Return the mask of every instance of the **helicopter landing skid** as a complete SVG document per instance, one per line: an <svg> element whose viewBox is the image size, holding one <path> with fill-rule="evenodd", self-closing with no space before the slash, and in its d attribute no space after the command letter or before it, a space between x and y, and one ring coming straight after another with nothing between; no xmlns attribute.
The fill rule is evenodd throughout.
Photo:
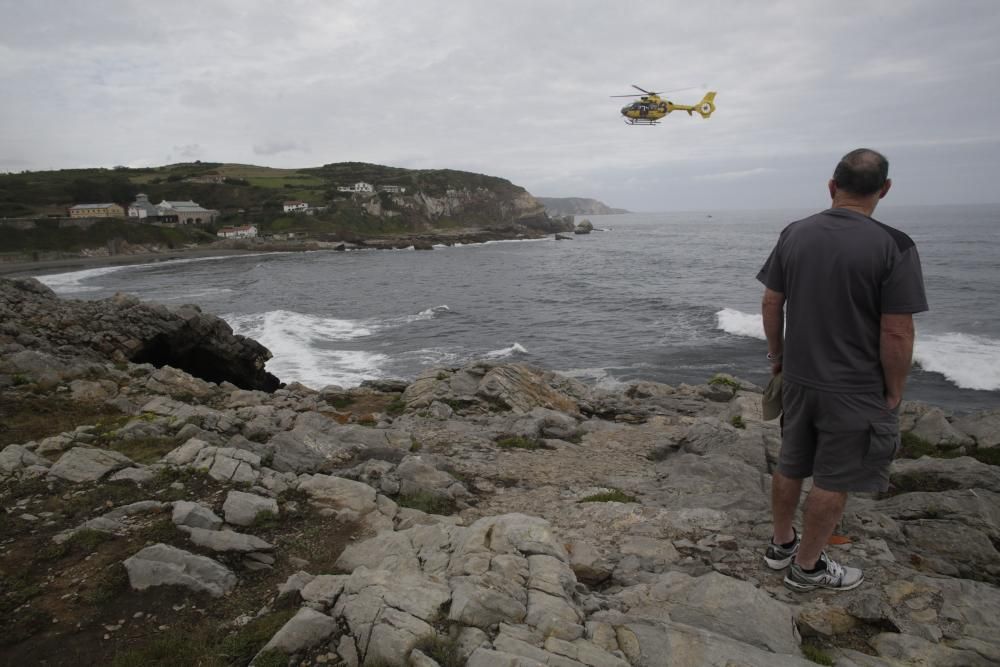
<svg viewBox="0 0 1000 667"><path fill-rule="evenodd" d="M625 119L625 123L631 125L658 125L660 121L649 119Z"/></svg>

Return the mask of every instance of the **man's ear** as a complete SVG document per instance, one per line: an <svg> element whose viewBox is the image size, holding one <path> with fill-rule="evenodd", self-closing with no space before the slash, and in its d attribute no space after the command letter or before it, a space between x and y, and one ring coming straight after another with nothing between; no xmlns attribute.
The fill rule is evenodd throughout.
<svg viewBox="0 0 1000 667"><path fill-rule="evenodd" d="M837 189L836 183L834 179L830 179L828 182L828 190L832 200L836 195Z"/></svg>
<svg viewBox="0 0 1000 667"><path fill-rule="evenodd" d="M889 191L891 187L892 183L891 179L887 179L881 190L879 196L879 200L885 197Z"/></svg>

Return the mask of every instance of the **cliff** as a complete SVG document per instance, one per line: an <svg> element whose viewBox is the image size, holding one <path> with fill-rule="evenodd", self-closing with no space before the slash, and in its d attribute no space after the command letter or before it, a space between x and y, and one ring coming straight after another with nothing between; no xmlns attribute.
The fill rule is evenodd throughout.
<svg viewBox="0 0 1000 667"><path fill-rule="evenodd" d="M779 441L778 424L760 420L760 388L724 375L696 387L641 382L610 392L529 365L481 363L429 370L411 382L381 381L351 389L290 385L269 393L209 381L158 361L137 364L120 355L130 308L101 305L95 342L81 348L54 328L33 328L43 304L51 321L77 318L79 304L54 300L36 282L0 280L6 310L0 335L0 610L0 659L9 664L428 665L747 666L995 664L1000 653L1000 469L995 465L999 431L996 412L955 419L930 406L906 402L902 411L907 456L932 455L893 463L891 493L875 498L852 498L838 532L849 540L829 548L834 557L865 568L866 584L840 594L791 594L760 561L769 533L768 493Z"/></svg>
<svg viewBox="0 0 1000 667"><path fill-rule="evenodd" d="M551 216L620 214L630 212L624 209L608 207L605 203L593 199L569 197L565 198L536 197L538 201L542 203L547 213Z"/></svg>
<svg viewBox="0 0 1000 667"><path fill-rule="evenodd" d="M323 241L352 241L461 230L490 231L506 238L568 230L566 222L549 219L542 205L523 189L502 178L453 170L415 170L353 162L298 169L274 169L249 165L210 163L189 163L142 169L87 169L0 175L0 217L6 217L0 237L0 253L37 254L103 252L117 255L119 249L175 248L216 242L215 229L229 224L256 224L260 235ZM108 201L127 206L140 191L152 201L193 200L202 206L219 212L218 220L211 224L169 227L139 223L138 219L122 220L104 219L66 220L66 209L74 203ZM309 213L284 213L283 204L290 199L308 203ZM343 192L358 183L366 184L364 192Z"/></svg>

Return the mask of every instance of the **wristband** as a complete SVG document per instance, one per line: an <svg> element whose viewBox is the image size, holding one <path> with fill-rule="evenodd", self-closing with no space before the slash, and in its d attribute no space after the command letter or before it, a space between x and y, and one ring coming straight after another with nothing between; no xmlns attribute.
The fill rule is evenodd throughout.
<svg viewBox="0 0 1000 667"><path fill-rule="evenodd" d="M773 354L769 352L765 355L767 359L772 362L780 362L782 359L782 353Z"/></svg>

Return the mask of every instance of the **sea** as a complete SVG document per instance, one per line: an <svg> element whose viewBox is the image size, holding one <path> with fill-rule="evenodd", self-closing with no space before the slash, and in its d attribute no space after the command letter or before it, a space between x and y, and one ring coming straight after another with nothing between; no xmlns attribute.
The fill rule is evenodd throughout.
<svg viewBox="0 0 1000 667"><path fill-rule="evenodd" d="M256 339L274 353L266 368L285 382L297 381L316 389L328 385L353 386L373 378L411 379L429 367L456 367L477 360L536 364L611 389L645 379L674 385L703 383L720 371L763 386L769 375L759 309L762 287L755 278L783 227L814 212L809 210L721 210L591 216L597 231L561 241L550 238L436 247L433 251L395 250L315 251L188 259L42 275L37 277L65 298L100 299L121 292L168 305L194 304L225 319L236 332ZM930 311L916 316L915 366L905 395L961 414L1000 406L1000 205L967 206L879 207L876 218L911 235L921 254Z"/></svg>

